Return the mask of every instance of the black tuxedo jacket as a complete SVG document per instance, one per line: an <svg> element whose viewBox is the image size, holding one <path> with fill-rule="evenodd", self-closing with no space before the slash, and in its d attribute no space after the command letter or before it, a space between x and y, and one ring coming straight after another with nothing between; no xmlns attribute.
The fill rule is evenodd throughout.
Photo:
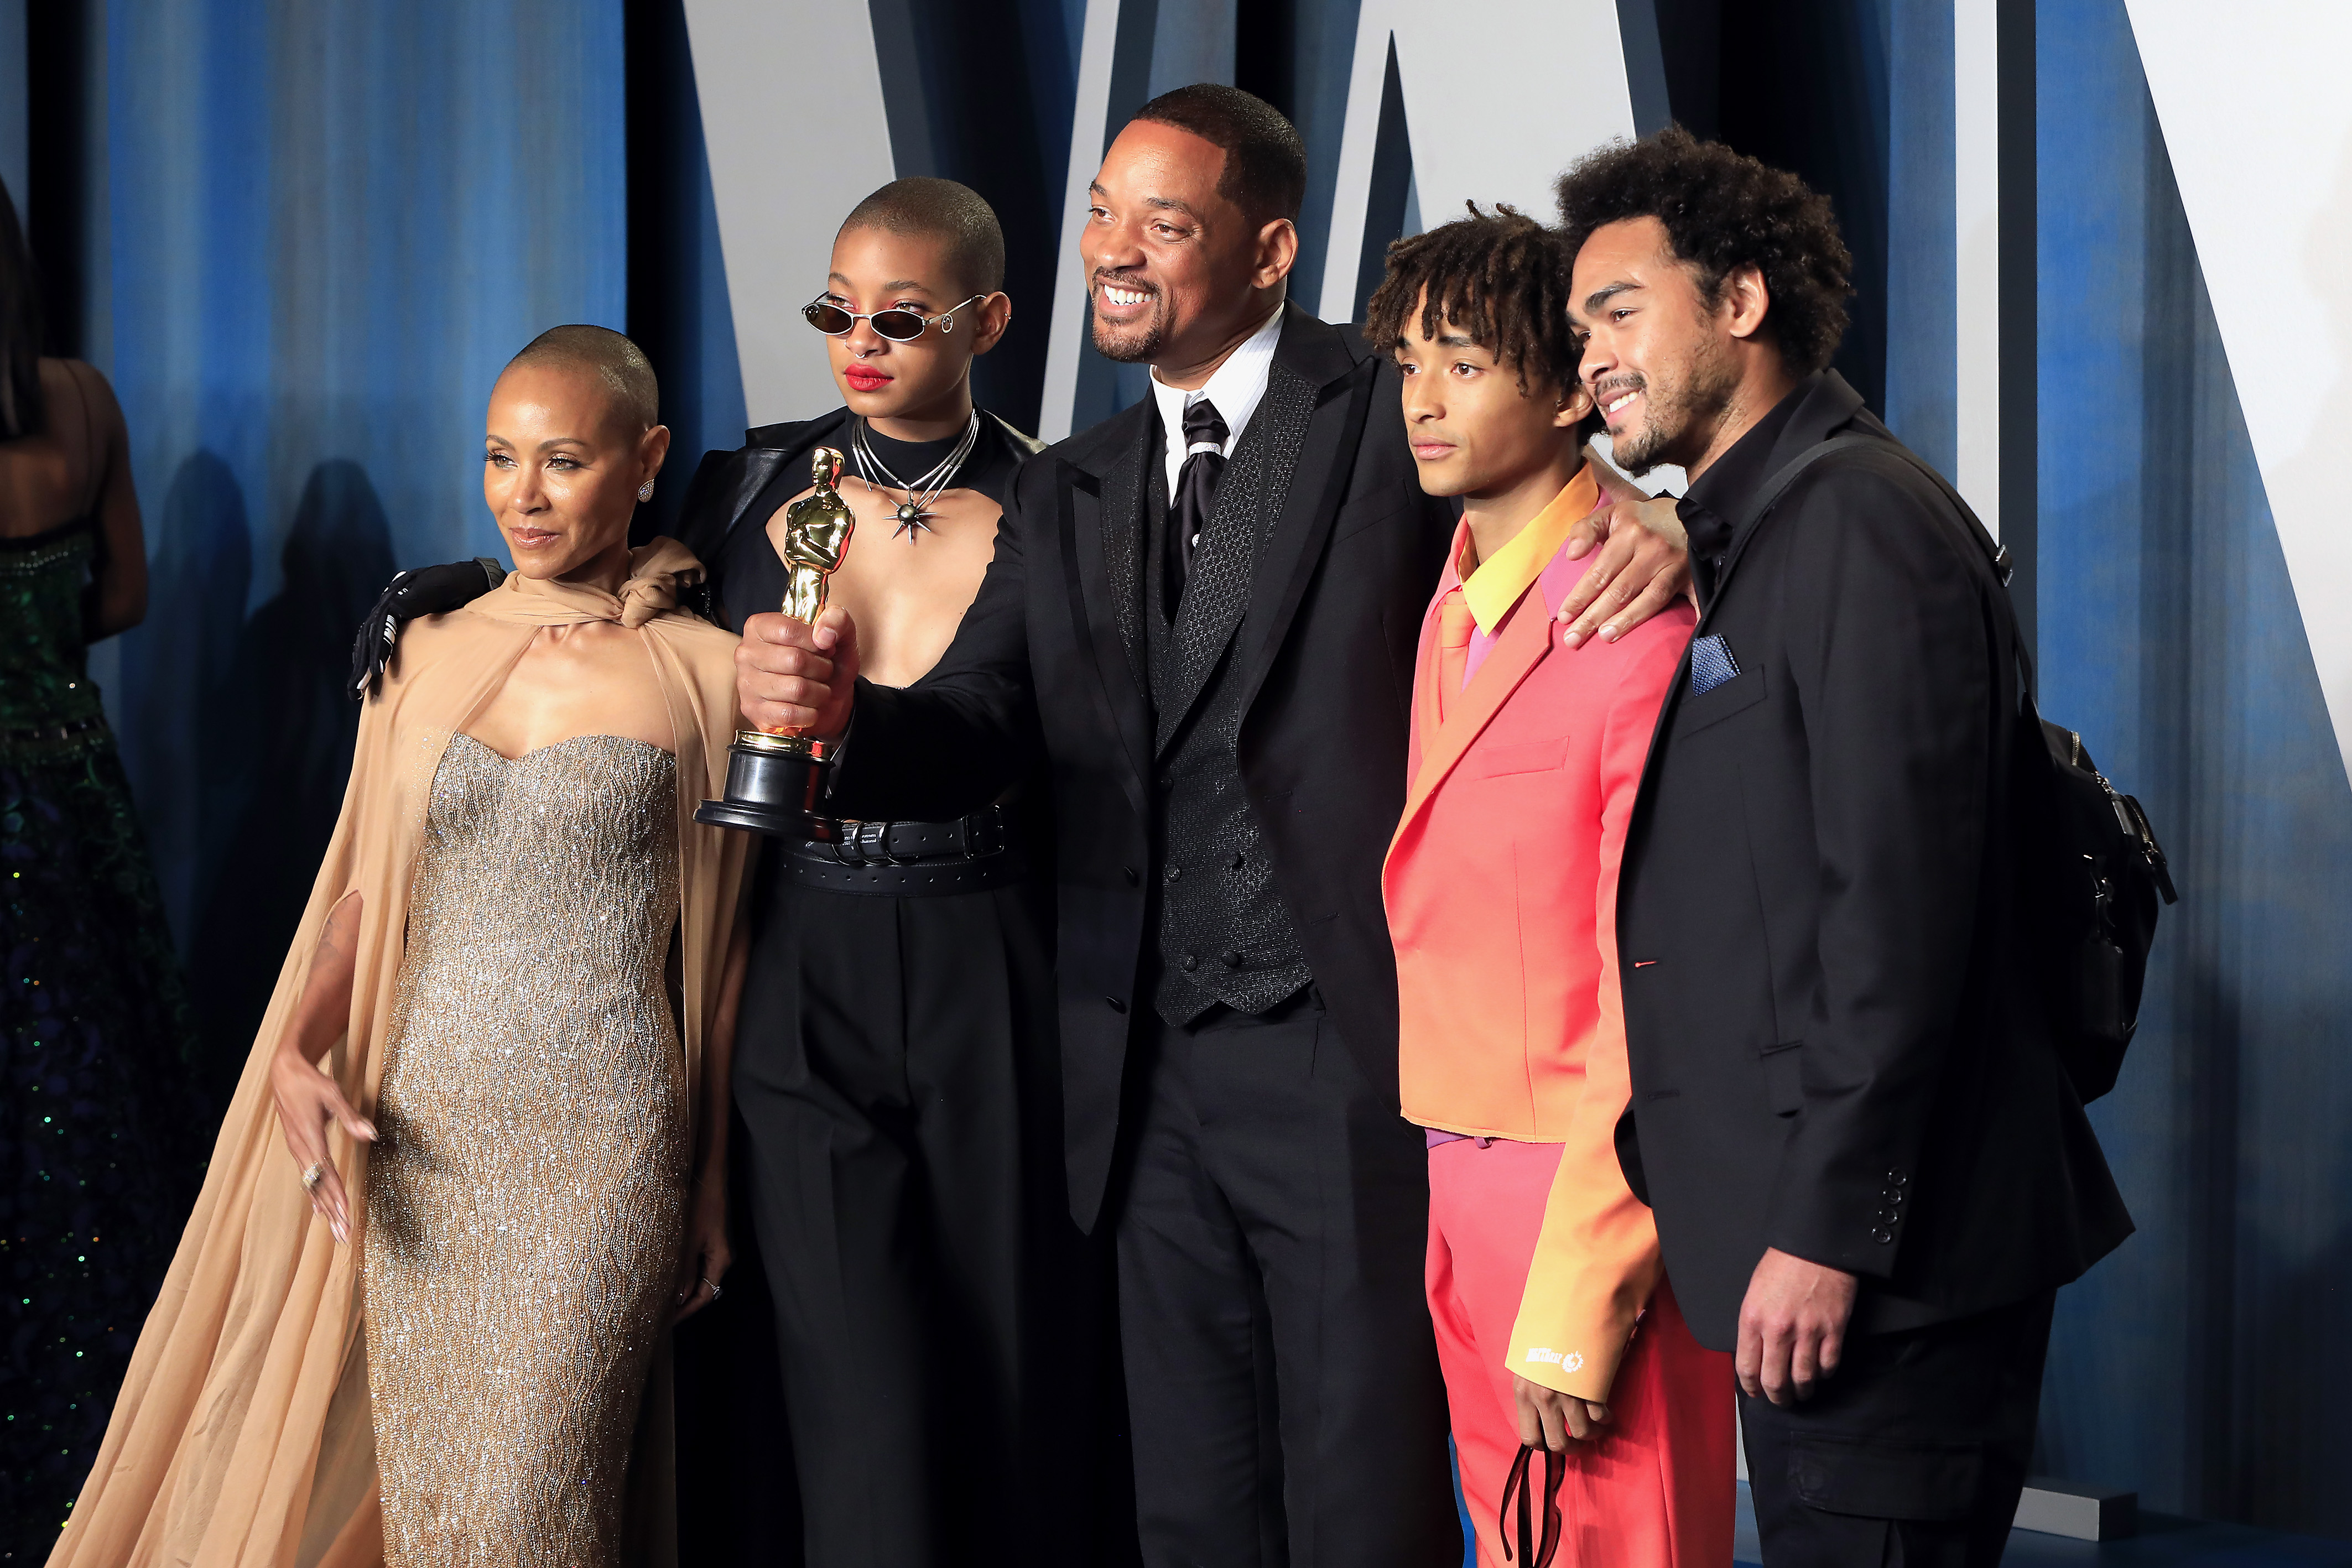
<svg viewBox="0 0 2352 1568"><path fill-rule="evenodd" d="M1618 1138L1630 1181L1653 1205L1677 1298L1701 1343L1728 1351L1749 1275L1767 1246L1863 1276L1860 1332L1915 1326L2014 1301L2075 1278L2129 1233L2131 1224L2030 990L2015 948L2011 769L2017 765L2017 633L2005 591L1961 508L1908 461L1842 378L1814 376L1697 482L1685 503L1706 604L1694 637L1721 636L1740 673L1694 695L1688 657L1663 707L1628 835L1617 915L1633 1097ZM1844 430L1877 437L1885 445L1817 462L1763 518L1736 527L1771 474L1808 446Z"/></svg>
<svg viewBox="0 0 2352 1568"><path fill-rule="evenodd" d="M953 644L929 675L902 691L860 683L853 727L832 787L836 810L852 816L940 818L985 799L1044 752L1051 778L1058 907L1057 962L1069 1183L1074 1218L1089 1229L1100 1210L1113 1155L1131 1022L1149 1009L1156 739L1150 695L1124 644L1115 580L1139 592L1146 465L1161 461L1157 414L1150 399L1033 457L1018 473L986 580ZM1397 987L1380 890L1380 865L1402 807L1415 637L1453 526L1451 507L1423 494L1404 440L1396 371L1356 337L1289 308L1275 363L1316 389L1304 436L1248 585L1248 607L1225 657L1239 661L1248 703L1237 746L1241 778L1325 1002L1370 1084L1395 1093Z"/></svg>

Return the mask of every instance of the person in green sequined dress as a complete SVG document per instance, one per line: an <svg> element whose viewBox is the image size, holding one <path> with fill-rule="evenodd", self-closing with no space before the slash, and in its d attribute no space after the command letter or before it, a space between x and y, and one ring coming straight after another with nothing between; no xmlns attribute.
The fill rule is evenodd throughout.
<svg viewBox="0 0 2352 1568"><path fill-rule="evenodd" d="M116 743L85 666L88 644L134 625L145 612L147 568L121 413L104 378L88 364L38 356L38 312L29 259L13 206L0 191L0 1563L45 1558L96 1455L115 1392L201 1176L202 1140L215 1108L194 1103L193 1019Z"/></svg>

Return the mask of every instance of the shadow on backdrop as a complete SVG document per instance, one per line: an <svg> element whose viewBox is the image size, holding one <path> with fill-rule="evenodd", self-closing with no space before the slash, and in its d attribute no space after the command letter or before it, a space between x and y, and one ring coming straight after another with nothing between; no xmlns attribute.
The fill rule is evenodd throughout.
<svg viewBox="0 0 2352 1568"><path fill-rule="evenodd" d="M355 462L332 458L315 466L306 482L283 549L283 588L243 625L222 699L205 706L205 775L215 793L206 814L206 862L188 946L195 1005L207 1033L242 1056L259 1023L341 806L361 711L341 689L353 631L395 569L388 519L365 471Z"/></svg>
<svg viewBox="0 0 2352 1568"><path fill-rule="evenodd" d="M201 448L183 460L165 493L154 529L159 545L149 569L154 591L145 621L123 635L118 705L125 719L118 734L181 953L192 960L200 889L209 886L219 863L212 846L221 779L235 768L235 747L217 723L223 713L239 706L234 670L251 576L252 537L242 489L225 459ZM188 966L202 1051L196 1071L215 1103L224 1103L243 1061L250 1037L225 1031L205 1008L205 982L194 961Z"/></svg>

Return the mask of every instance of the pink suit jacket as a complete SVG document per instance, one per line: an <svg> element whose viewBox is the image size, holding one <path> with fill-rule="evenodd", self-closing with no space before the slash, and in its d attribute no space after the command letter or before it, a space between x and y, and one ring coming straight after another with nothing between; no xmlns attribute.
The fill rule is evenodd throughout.
<svg viewBox="0 0 2352 1568"><path fill-rule="evenodd" d="M1441 607L1455 579L1450 571L1423 622L1416 675L1407 806L1384 868L1384 893L1401 973L1401 1097L1407 1120L1446 1131L1565 1145L1509 1354L1513 1371L1566 1393L1601 1401L1660 1269L1651 1215L1627 1189L1614 1155L1613 1128L1630 1095L1612 916L1626 828L1657 714L1696 619L1681 602L1613 643L1567 649L1552 615L1585 565L1557 554L1511 611L1465 689L1441 694Z"/></svg>

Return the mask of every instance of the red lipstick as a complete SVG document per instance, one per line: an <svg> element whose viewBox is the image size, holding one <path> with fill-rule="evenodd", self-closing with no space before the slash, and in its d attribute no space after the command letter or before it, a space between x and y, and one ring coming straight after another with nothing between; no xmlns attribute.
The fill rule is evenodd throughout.
<svg viewBox="0 0 2352 1568"><path fill-rule="evenodd" d="M889 384L894 378L873 367L862 364L852 364L844 372L843 379L851 390L861 392L871 392Z"/></svg>

